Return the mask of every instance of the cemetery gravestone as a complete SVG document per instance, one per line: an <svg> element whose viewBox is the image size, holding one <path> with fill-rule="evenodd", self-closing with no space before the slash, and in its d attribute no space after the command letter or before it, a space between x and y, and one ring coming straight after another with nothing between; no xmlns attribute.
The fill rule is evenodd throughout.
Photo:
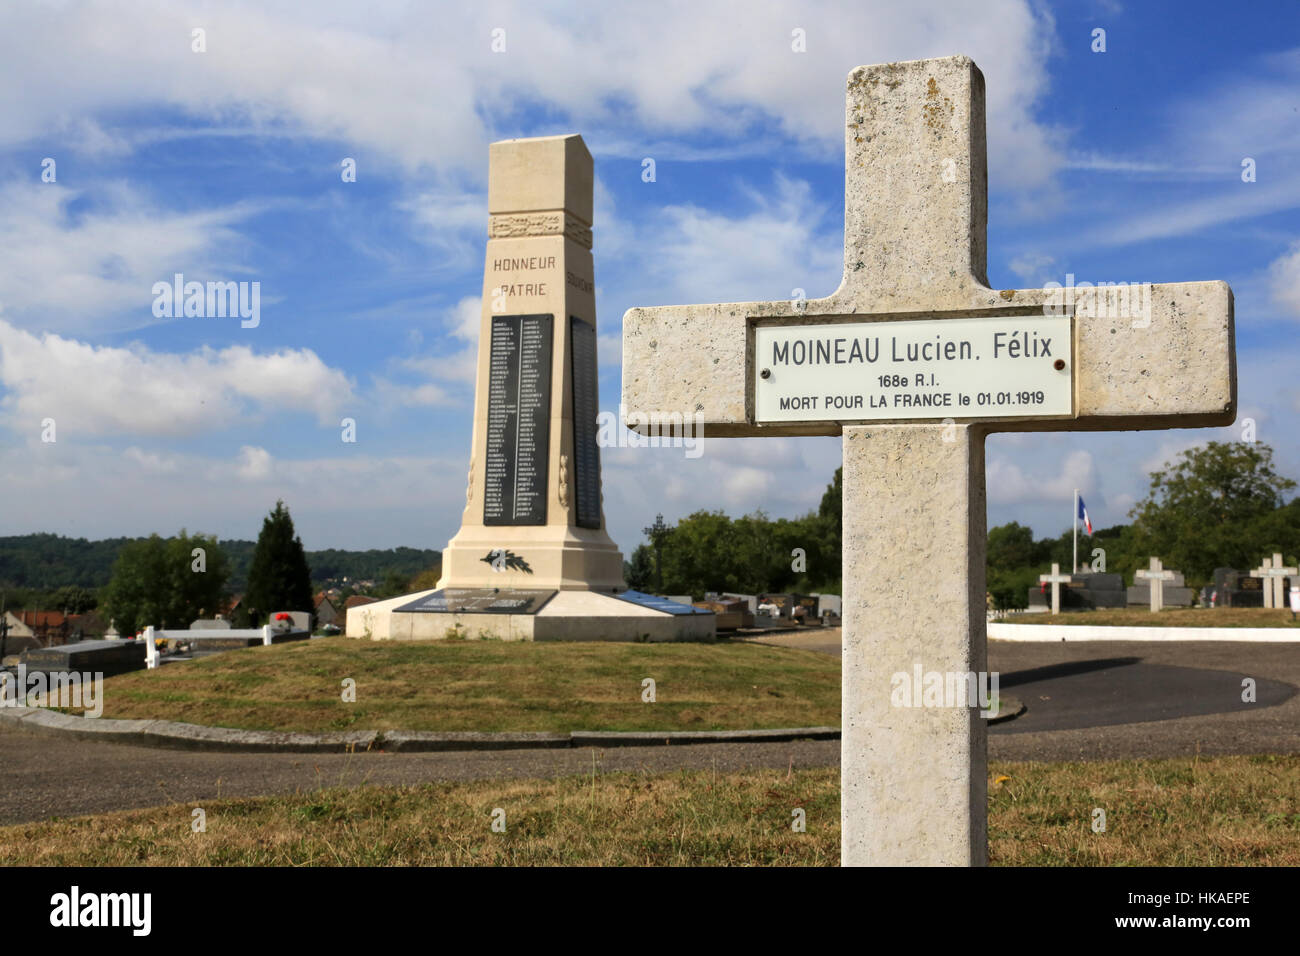
<svg viewBox="0 0 1300 956"><path fill-rule="evenodd" d="M1300 572L1296 567L1284 567L1282 555L1274 552L1273 559L1273 566L1270 577L1273 589L1274 607L1280 609L1285 609L1287 602L1286 596L1287 590L1285 581Z"/></svg>
<svg viewBox="0 0 1300 956"><path fill-rule="evenodd" d="M1251 577L1262 579L1263 603L1264 608L1284 608L1284 579L1297 573L1297 568L1283 567L1283 556L1279 553L1274 553L1271 559L1264 559L1261 567L1250 572Z"/></svg>
<svg viewBox="0 0 1300 956"><path fill-rule="evenodd" d="M1050 574L1040 574L1039 578L1040 584L1051 583L1051 614L1060 614L1060 584L1067 583L1071 580L1072 574L1060 574L1059 563L1052 563Z"/></svg>
<svg viewBox="0 0 1300 956"><path fill-rule="evenodd" d="M983 76L968 57L953 57L856 68L849 76L846 116L845 265L841 287L823 299L633 308L624 317L623 403L645 433L685 413L699 413L709 436L841 435L843 444L844 584L842 759L842 861L846 864L983 864L986 860L986 730L976 708L893 708L890 676L913 668L961 674L986 671L984 438L997 430L1122 430L1225 425L1235 420L1236 387L1231 290L1222 281L1154 285L1147 316L1112 315L1107 297L1064 302L1059 290L992 290L985 279L986 175Z"/></svg>
<svg viewBox="0 0 1300 956"><path fill-rule="evenodd" d="M1160 559L1152 556L1149 560L1149 569L1140 569L1135 572L1135 579L1146 582L1149 588L1149 607L1152 612L1159 612L1163 607L1163 590L1166 582L1172 582L1175 578L1174 572L1163 569Z"/></svg>
<svg viewBox="0 0 1300 956"><path fill-rule="evenodd" d="M1186 586L1184 575L1180 571L1164 569L1162 565L1161 570L1168 572L1161 587L1160 602L1161 607L1191 607L1195 590ZM1150 571L1141 570L1135 572L1133 585L1127 588L1125 605L1133 607L1150 607L1152 595L1152 587L1145 577Z"/></svg>
<svg viewBox="0 0 1300 956"><path fill-rule="evenodd" d="M1266 608L1273 608L1273 593L1269 576L1272 569L1272 558L1265 558L1262 563L1260 568L1250 571L1250 577L1262 579L1263 605Z"/></svg>
<svg viewBox="0 0 1300 956"><path fill-rule="evenodd" d="M146 645L145 641L95 640L72 644L27 649L20 654L20 662L30 672L59 673L98 673L109 676L146 668Z"/></svg>
<svg viewBox="0 0 1300 956"><path fill-rule="evenodd" d="M1262 580L1251 577L1249 573L1235 569L1219 567L1214 570L1214 591L1217 596L1216 603L1218 607L1263 607Z"/></svg>
<svg viewBox="0 0 1300 956"><path fill-rule="evenodd" d="M1121 575L1102 572L1092 572L1072 575L1071 586L1067 594L1072 598L1078 598L1078 607L1095 609L1106 608L1124 608L1127 604L1126 590Z"/></svg>
<svg viewBox="0 0 1300 956"><path fill-rule="evenodd" d="M1125 608L1128 603L1126 590L1122 575L1102 572L1086 572L1071 575L1062 588L1060 596L1061 609L1074 610L1112 608ZM1028 608L1050 608L1050 593L1045 593L1042 584L1028 588Z"/></svg>

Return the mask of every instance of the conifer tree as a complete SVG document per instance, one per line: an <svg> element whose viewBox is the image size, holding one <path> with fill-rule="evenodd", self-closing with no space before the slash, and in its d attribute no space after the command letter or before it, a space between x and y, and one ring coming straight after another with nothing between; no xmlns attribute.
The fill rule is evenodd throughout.
<svg viewBox="0 0 1300 956"><path fill-rule="evenodd" d="M248 576L248 587L244 603L250 611L256 610L257 618L255 624L269 624L268 615L277 611L313 611L313 597L310 572L301 540L295 534L292 519L282 500L278 500L275 509L265 518L254 552Z"/></svg>

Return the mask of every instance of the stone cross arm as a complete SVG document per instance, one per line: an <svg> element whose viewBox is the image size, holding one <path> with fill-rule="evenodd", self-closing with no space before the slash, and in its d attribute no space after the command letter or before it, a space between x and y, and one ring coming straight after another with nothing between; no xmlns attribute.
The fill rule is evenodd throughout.
<svg viewBox="0 0 1300 956"><path fill-rule="evenodd" d="M1236 390L1232 292L1225 282L1207 281L1086 290L1068 285L1066 289L993 290L985 279L986 183L983 77L967 56L858 67L849 75L846 122L845 263L841 286L822 299L633 308L624 315L623 398L629 413L698 416L710 436L840 434L844 425L863 420L827 414L816 421L758 422L755 405L754 330L769 325L805 326L840 321L887 323L902 320L978 318L1072 315L1073 366L1060 373L1072 377L1072 414L1028 422L1004 414L989 430L1066 430L1141 429L1226 425L1235 420ZM888 416L891 421L927 422L996 417L967 412L911 418ZM808 283L794 271L787 279L792 289Z"/></svg>
<svg viewBox="0 0 1300 956"><path fill-rule="evenodd" d="M1152 314L1149 327L1134 328L1130 320L1075 315L1075 418L989 422L991 430L1127 430L1230 425L1236 418L1236 394L1232 292L1224 281L1154 284L1150 289ZM923 310L864 316L836 306L838 293L826 299L808 300L802 313L786 301L634 308L624 314L623 401L630 413L700 415L708 434L718 437L774 435L838 435L851 417L834 422L758 424L755 419L753 380L753 335L756 324L810 325L823 315L884 321L959 316L1039 314L1053 293L1041 289L996 291L973 289L967 309L950 312ZM894 420L941 421L941 416ZM638 431L649 431L645 424L628 423Z"/></svg>

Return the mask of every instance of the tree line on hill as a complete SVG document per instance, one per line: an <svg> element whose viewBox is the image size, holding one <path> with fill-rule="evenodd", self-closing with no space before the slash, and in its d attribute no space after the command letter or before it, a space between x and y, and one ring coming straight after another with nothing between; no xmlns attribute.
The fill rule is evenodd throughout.
<svg viewBox="0 0 1300 956"><path fill-rule="evenodd" d="M229 560L215 536L189 535L183 528L178 535L165 539L156 534L129 542L119 552L109 583L102 593L101 613L114 619L121 634L132 634L149 625L161 628L181 628L200 617L214 617L228 602ZM313 591L310 571L300 537L295 534L291 516L281 500L265 519L249 565L247 588L239 611L230 623L238 628L266 624L271 611L313 611Z"/></svg>
<svg viewBox="0 0 1300 956"><path fill-rule="evenodd" d="M664 594L689 594L698 601L708 591L750 594L781 593L840 593L842 520L841 499L842 468L837 470L817 510L793 519L769 519L761 510L733 519L720 511L697 511L668 527L659 515L654 525L645 529L648 541L637 546L625 564L625 577L630 588Z"/></svg>
<svg viewBox="0 0 1300 956"><path fill-rule="evenodd" d="M1265 555L1279 552L1294 566L1300 546L1300 497L1287 502L1286 495L1297 483L1275 471L1271 446L1255 442L1209 442L1205 447L1187 449L1150 476L1149 492L1129 513L1132 522L1095 530L1090 536L1079 530L1079 568L1120 574L1130 584L1137 569L1147 567L1150 556L1159 557L1166 568L1181 571L1190 588L1212 583L1215 568L1228 567L1246 570L1257 567ZM1054 561L1067 570L1072 562L1072 535L1069 529L1057 537L1035 540L1031 529L1014 522L988 530L987 587L998 608L1024 608L1030 588L1038 586L1038 578Z"/></svg>
<svg viewBox="0 0 1300 956"><path fill-rule="evenodd" d="M1215 567L1255 568L1266 554L1282 552L1288 564L1295 565L1300 547L1300 499L1285 500L1297 483L1275 471L1272 447L1256 442L1210 442L1203 447L1188 448L1151 475L1147 495L1129 512L1130 522L1079 534L1079 567L1121 574L1126 583L1156 555L1167 568L1182 571L1189 587L1210 583ZM632 588L666 594L690 594L697 600L707 591L747 593L841 592L842 470L838 468L816 511L798 518L771 520L760 511L734 519L719 511L698 511L669 526L659 517L625 564L625 577ZM1026 607L1029 590L1054 561L1067 570L1072 562L1072 532L1068 529L1056 537L1035 539L1030 527L1011 522L988 530L987 587L998 608Z"/></svg>
<svg viewBox="0 0 1300 956"><path fill-rule="evenodd" d="M45 533L0 537L0 592L8 609L57 610L75 614L95 609L112 577L115 562L126 547L151 542L151 538L114 538L95 541ZM313 587L318 590L332 582L375 581L374 594L405 593L396 589L440 563L440 551L401 547L384 550L351 551L332 549L305 552ZM233 595L247 591L257 542L231 539L215 542L225 562L225 590ZM211 550L213 542L208 536L206 546Z"/></svg>

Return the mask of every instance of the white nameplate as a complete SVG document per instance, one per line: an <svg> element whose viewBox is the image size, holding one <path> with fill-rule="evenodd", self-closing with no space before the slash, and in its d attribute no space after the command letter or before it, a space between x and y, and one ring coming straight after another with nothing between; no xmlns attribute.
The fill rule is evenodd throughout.
<svg viewBox="0 0 1300 956"><path fill-rule="evenodd" d="M1074 366L1070 317L1033 315L984 318L830 323L800 326L763 326L755 328L754 387L756 422L1037 418L1072 416Z"/></svg>

